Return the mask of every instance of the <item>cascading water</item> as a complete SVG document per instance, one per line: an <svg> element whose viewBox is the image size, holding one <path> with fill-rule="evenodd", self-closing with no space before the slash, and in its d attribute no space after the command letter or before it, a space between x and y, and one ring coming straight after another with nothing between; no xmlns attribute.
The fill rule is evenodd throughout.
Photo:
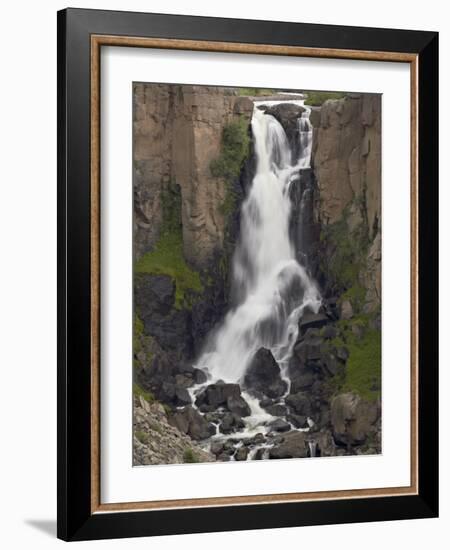
<svg viewBox="0 0 450 550"><path fill-rule="evenodd" d="M301 168L309 166L312 134L308 117L299 118L301 151L300 159L292 165L291 151L283 128L273 116L265 114L255 106L252 121L252 127L257 161L256 172L249 194L241 208L241 237L233 261L233 285L240 302L235 309L230 311L196 366L206 371L212 381L239 382L255 352L261 347L270 348L278 361L286 360L290 345L295 339L295 332L301 312L307 307L317 310L320 305L320 295L316 286L309 277L304 266L297 262L294 249L289 236L289 220L291 203L288 192L293 178Z"/></svg>
<svg viewBox="0 0 450 550"><path fill-rule="evenodd" d="M300 170L309 167L312 141L312 130L309 120L309 109L298 120L300 151L299 159L292 159L291 149L283 127L273 116L266 114L255 105L252 120L252 128L256 158L256 172L247 197L242 206L240 239L233 260L232 285L238 304L226 316L221 326L211 335L206 348L196 365L208 375L208 384L220 380L229 383L242 381L249 363L257 350L262 347L270 349L281 369L282 375L287 381L286 369L298 331L298 322L305 308L317 311L321 302L320 293L303 265L297 261L294 247L289 234L289 223L291 208L289 188L293 180L297 178ZM256 427L273 418L260 408L257 400L245 394L253 413L246 422L248 426Z"/></svg>

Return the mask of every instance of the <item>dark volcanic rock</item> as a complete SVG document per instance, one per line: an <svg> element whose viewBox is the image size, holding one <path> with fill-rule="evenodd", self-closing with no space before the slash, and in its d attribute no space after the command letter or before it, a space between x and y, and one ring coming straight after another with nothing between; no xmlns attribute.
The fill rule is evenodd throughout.
<svg viewBox="0 0 450 550"><path fill-rule="evenodd" d="M308 427L307 421L307 417L304 415L290 414L286 416L287 420L287 421L297 428L304 428Z"/></svg>
<svg viewBox="0 0 450 550"><path fill-rule="evenodd" d="M293 152L294 158L297 158L299 153L299 141L298 120L306 109L303 107L293 103L280 103L271 106L261 105L259 108L267 114L271 115L278 120L283 127L285 131Z"/></svg>
<svg viewBox="0 0 450 550"><path fill-rule="evenodd" d="M314 383L316 379L314 373L310 371L303 372L301 371L293 371L291 377L291 393L297 393L305 390L311 387Z"/></svg>
<svg viewBox="0 0 450 550"><path fill-rule="evenodd" d="M277 419L269 424L269 428L273 431L278 432L285 432L290 430L291 428L290 424L282 419Z"/></svg>
<svg viewBox="0 0 450 550"><path fill-rule="evenodd" d="M286 382L282 380L280 373L280 369L270 350L261 347L255 354L248 368L244 378L244 385L250 392L261 393L271 398L277 398L282 396L285 392L287 388Z"/></svg>
<svg viewBox="0 0 450 550"><path fill-rule="evenodd" d="M305 334L306 330L310 328L320 328L324 326L330 322L330 319L323 313L316 313L306 312L302 317L299 322L299 329L301 334Z"/></svg>
<svg viewBox="0 0 450 550"><path fill-rule="evenodd" d="M292 431L283 437L283 441L278 445L270 449L269 454L269 459L303 458L308 457L308 445L307 445L305 433Z"/></svg>
<svg viewBox="0 0 450 550"><path fill-rule="evenodd" d="M243 446L238 449L235 454L235 457L234 457L236 461L243 461L247 460L248 453L249 451L247 447Z"/></svg>
<svg viewBox="0 0 450 550"><path fill-rule="evenodd" d="M285 416L287 412L287 407L284 405L277 403L276 403L264 408L266 411L273 416Z"/></svg>
<svg viewBox="0 0 450 550"><path fill-rule="evenodd" d="M249 406L245 400L240 396L230 395L227 399L226 405L229 411L236 414L241 417L245 417L251 415L251 410Z"/></svg>
<svg viewBox="0 0 450 550"><path fill-rule="evenodd" d="M200 440L208 438L215 433L215 427L207 422L200 413L191 406L188 406L183 409L175 412L169 416L169 423L178 428L181 432L189 435L193 440Z"/></svg>
<svg viewBox="0 0 450 550"><path fill-rule="evenodd" d="M245 427L244 423L239 415L231 413L226 413L223 417L219 427L220 432L227 434L234 432L241 429Z"/></svg>
<svg viewBox="0 0 450 550"><path fill-rule="evenodd" d="M302 416L310 416L312 409L311 403L308 393L300 392L296 394L291 394L287 396L285 400L287 405L293 409L296 413Z"/></svg>
<svg viewBox="0 0 450 550"><path fill-rule="evenodd" d="M205 405L209 406L212 410L222 406L226 406L227 402L230 397L239 398L241 394L240 386L236 384L214 383L206 387L204 391L199 394L196 399L196 405L199 406Z"/></svg>
<svg viewBox="0 0 450 550"><path fill-rule="evenodd" d="M193 342L191 332L191 320L189 311L175 308L175 284L172 278L166 275L159 275L139 274L135 276L134 293L137 312L144 325L145 334L153 336L165 351L174 351L189 359L193 357Z"/></svg>

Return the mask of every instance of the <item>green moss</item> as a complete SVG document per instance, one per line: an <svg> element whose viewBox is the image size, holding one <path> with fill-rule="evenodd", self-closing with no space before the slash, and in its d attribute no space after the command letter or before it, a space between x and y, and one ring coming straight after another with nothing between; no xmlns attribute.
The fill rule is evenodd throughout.
<svg viewBox="0 0 450 550"><path fill-rule="evenodd" d="M224 127L222 135L221 153L218 158L211 160L210 167L211 174L215 177L223 179L227 185L227 189L225 198L220 208L220 212L226 217L235 209L237 198L236 194L233 190L233 184L239 176L245 161L249 154L250 148L250 139L248 129L248 122L244 117L240 117Z"/></svg>
<svg viewBox="0 0 450 550"><path fill-rule="evenodd" d="M183 245L181 235L176 233L165 233L160 238L153 251L146 254L138 261L135 267L135 273L144 273L158 275L169 275L175 282L175 308L180 309L191 306L191 301L190 290L201 294L203 287L199 273L193 270L186 262L184 258L182 249Z"/></svg>
<svg viewBox="0 0 450 550"><path fill-rule="evenodd" d="M135 266L135 274L169 275L175 282L175 306L178 310L192 305L192 292L197 293L203 292L203 287L199 273L191 268L187 263L183 254L183 246L181 216L181 198L178 186L172 185L162 192L161 197L163 220L160 237L153 250L140 258Z"/></svg>
<svg viewBox="0 0 450 550"><path fill-rule="evenodd" d="M341 99L345 97L347 93L339 92L334 92L312 91L304 91L307 96L305 103L306 105L315 106L320 106L326 101L330 99Z"/></svg>
<svg viewBox="0 0 450 550"><path fill-rule="evenodd" d="M150 436L145 432L138 430L134 432L134 434L137 439L142 443L145 444L149 442Z"/></svg>
<svg viewBox="0 0 450 550"><path fill-rule="evenodd" d="M370 327L371 315L360 315L350 320L340 321L337 324L339 328L339 336L329 342L330 347L336 349L345 346L350 354L346 364L329 382L330 393L353 392L368 400L373 400L379 397L381 392L381 331ZM361 336L355 335L351 329L356 326L362 329Z"/></svg>
<svg viewBox="0 0 450 550"><path fill-rule="evenodd" d="M187 448L184 452L183 457L183 462L186 463L198 463L199 459L191 448Z"/></svg>
<svg viewBox="0 0 450 550"><path fill-rule="evenodd" d="M145 390L137 383L133 383L133 393L135 396L139 396L141 397L149 403L154 403L155 399L152 393Z"/></svg>
<svg viewBox="0 0 450 550"><path fill-rule="evenodd" d="M269 96L274 94L276 90L264 88L255 88L245 87L243 88L238 88L237 90L239 95L242 96Z"/></svg>
<svg viewBox="0 0 450 550"><path fill-rule="evenodd" d="M143 331L144 327L142 320L136 315L135 316L134 322L133 337L133 353L136 354L140 352L142 348L141 345L141 336L143 335Z"/></svg>
<svg viewBox="0 0 450 550"><path fill-rule="evenodd" d="M242 116L228 124L223 128L222 137L222 146L220 156L210 163L210 171L213 176L222 178L229 182L233 182L240 174L241 169L249 153L250 139L248 131L248 121Z"/></svg>
<svg viewBox="0 0 450 550"><path fill-rule="evenodd" d="M346 369L345 382L343 386L343 391L354 391L364 398L370 400L376 399L381 394L381 334L380 330L368 329L360 340L353 335L349 336L347 344L350 353Z"/></svg>
<svg viewBox="0 0 450 550"><path fill-rule="evenodd" d="M366 290L358 281L345 292L341 296L339 300L340 304L341 303L346 300L350 301L355 312L361 312L363 306L364 306L366 294Z"/></svg>

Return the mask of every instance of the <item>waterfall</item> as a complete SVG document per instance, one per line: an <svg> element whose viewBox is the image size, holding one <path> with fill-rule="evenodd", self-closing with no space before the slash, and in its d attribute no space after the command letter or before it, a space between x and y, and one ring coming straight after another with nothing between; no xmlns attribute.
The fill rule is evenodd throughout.
<svg viewBox="0 0 450 550"><path fill-rule="evenodd" d="M256 171L247 197L242 205L240 238L233 259L232 284L234 293L237 297L237 305L226 316L222 324L210 337L206 348L196 366L208 374L209 381L240 382L255 352L261 347L270 348L285 377L289 357L298 334L298 321L306 307L316 312L320 305L320 294L315 284L308 275L305 267L297 261L294 248L289 235L289 223L291 208L289 188L301 169L309 167L312 141L312 130L309 120L309 109L298 120L300 147L299 159L293 159L288 140L281 124L272 116L264 113L255 106L251 122L256 156Z"/></svg>

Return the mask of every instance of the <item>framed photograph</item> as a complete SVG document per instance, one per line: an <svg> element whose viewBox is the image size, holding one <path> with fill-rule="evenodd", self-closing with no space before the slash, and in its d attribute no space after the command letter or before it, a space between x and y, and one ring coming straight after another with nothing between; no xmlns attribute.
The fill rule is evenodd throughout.
<svg viewBox="0 0 450 550"><path fill-rule="evenodd" d="M433 32L349 27L74 9L58 12L58 263L59 267L58 432L58 537L77 540L433 517L438 515L437 269L438 35Z"/></svg>

